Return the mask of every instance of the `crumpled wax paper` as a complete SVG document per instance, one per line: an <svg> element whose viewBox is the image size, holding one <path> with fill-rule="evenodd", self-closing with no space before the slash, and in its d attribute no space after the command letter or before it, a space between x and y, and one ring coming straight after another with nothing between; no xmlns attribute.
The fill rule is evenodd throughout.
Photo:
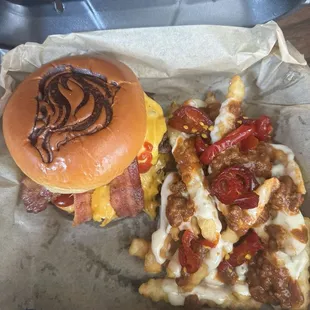
<svg viewBox="0 0 310 310"><path fill-rule="evenodd" d="M234 74L240 74L246 85L245 107L251 117L264 113L272 116L275 129L275 140L292 148L303 170L306 186L309 192L310 162L310 70L303 57L284 37L276 23L272 22L251 29L219 26L191 26L118 30L51 36L43 44L27 43L10 51L3 57L0 78L0 116L11 93L25 76L43 64L59 57L80 54L105 54L129 65L138 76L145 90L156 94L156 99L166 108L173 99L179 102L190 97L203 98L208 90L215 90L219 99L223 99L230 79ZM138 286L149 277L143 270L143 262L128 255L128 248L133 237L149 237L156 227L156 223L149 220L146 214L140 214L137 218L115 221L106 228L99 228L95 223L89 223L73 228L71 218L52 207L36 215L26 213L19 197L19 181L22 175L7 151L1 133L0 138L0 254L0 310L25 309L47 310L52 309L80 310L93 309L169 309L174 307L161 303L155 304L138 294ZM304 213L310 215L308 198L304 204Z"/></svg>

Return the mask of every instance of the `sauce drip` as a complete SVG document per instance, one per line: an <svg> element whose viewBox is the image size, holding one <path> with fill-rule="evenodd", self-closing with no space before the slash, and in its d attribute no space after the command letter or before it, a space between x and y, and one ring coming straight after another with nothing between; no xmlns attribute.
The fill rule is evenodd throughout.
<svg viewBox="0 0 310 310"><path fill-rule="evenodd" d="M62 208L70 206L74 204L74 196L71 194L62 194L54 198L52 202L58 207Z"/></svg>

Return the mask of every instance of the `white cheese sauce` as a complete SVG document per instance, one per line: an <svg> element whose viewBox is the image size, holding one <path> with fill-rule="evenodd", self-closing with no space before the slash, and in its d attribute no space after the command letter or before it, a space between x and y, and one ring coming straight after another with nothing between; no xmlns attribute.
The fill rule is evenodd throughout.
<svg viewBox="0 0 310 310"><path fill-rule="evenodd" d="M180 277L181 275L181 270L182 268L180 264L178 255L179 251L178 249L172 257L167 267L173 274L175 278Z"/></svg>
<svg viewBox="0 0 310 310"><path fill-rule="evenodd" d="M304 186L302 177L300 169L298 165L295 161L294 158L294 154L292 150L286 146L278 144L269 144L276 150L278 150L283 152L287 157L287 163L284 163L279 160L276 160L272 168L272 176L278 177L286 175L290 176L295 184L298 188L298 191L302 193L304 195L306 191Z"/></svg>
<svg viewBox="0 0 310 310"><path fill-rule="evenodd" d="M233 243L220 239L216 247L209 250L209 251L206 255L204 262L208 267L208 269L209 273L216 269L226 254L232 252L233 248Z"/></svg>
<svg viewBox="0 0 310 310"><path fill-rule="evenodd" d="M299 254L297 255L292 257L280 251L276 252L276 257L283 262L285 266L289 271L290 274L293 279L298 279L301 274L301 273L305 268L308 262L308 254L306 250L304 250Z"/></svg>
<svg viewBox="0 0 310 310"><path fill-rule="evenodd" d="M161 193L160 219L159 224L159 229L152 234L152 251L156 259L159 264L163 264L167 259L161 257L160 252L164 244L165 240L168 235L170 231L171 227L166 216L166 210L168 198L172 193L170 189L170 185L174 180L177 175L176 173L171 173L167 175L167 176L162 186Z"/></svg>

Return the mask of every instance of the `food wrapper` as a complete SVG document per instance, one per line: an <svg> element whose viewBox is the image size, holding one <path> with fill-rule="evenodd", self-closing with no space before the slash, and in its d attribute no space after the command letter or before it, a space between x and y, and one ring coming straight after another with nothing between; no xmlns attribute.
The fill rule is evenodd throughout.
<svg viewBox="0 0 310 310"><path fill-rule="evenodd" d="M25 76L47 62L63 56L82 54L108 55L129 65L140 79L145 91L154 93L157 100L166 110L172 100L179 102L192 97L203 98L208 90L214 90L220 100L224 99L230 78L235 74L240 74L246 86L245 109L249 116L256 116L263 113L271 116L275 129L275 141L287 145L293 150L302 169L306 187L309 192L310 162L310 71L303 57L284 37L276 23L272 22L263 25L258 25L251 29L219 26L194 26L117 30L50 36L43 44L29 43L17 47L3 56L0 79L0 112L1 116L8 98ZM149 238L156 227L156 222L150 220L146 214L113 222L103 229L94 223L83 224L76 228L72 227L72 217L52 207L36 215L26 213L19 196L21 173L7 151L2 133L0 139L0 247L1 251L0 270L0 309L73 309L77 310L96 309L169 309L174 307L161 303L155 304L138 294L138 286L149 277L143 270L143 262L128 255L128 248L133 237ZM304 204L304 214L310 216L309 197Z"/></svg>

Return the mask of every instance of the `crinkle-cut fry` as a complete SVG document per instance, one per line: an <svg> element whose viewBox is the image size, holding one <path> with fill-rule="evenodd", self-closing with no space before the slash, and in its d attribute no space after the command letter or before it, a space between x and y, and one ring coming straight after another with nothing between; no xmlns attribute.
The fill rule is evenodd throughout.
<svg viewBox="0 0 310 310"><path fill-rule="evenodd" d="M235 129L236 120L240 117L241 113L241 107L242 101L244 97L245 92L245 88L240 76L234 76L231 81L228 91L227 98L221 105L220 109L219 114L215 120L213 129L211 132L211 140L213 144L221 139L228 133Z"/></svg>
<svg viewBox="0 0 310 310"><path fill-rule="evenodd" d="M197 236L199 236L199 235L201 232L198 222L196 215L195 217L194 215L191 219L190 223L191 223L192 232Z"/></svg>
<svg viewBox="0 0 310 310"><path fill-rule="evenodd" d="M206 106L206 105L205 101L204 101L200 99L195 99L194 98L186 100L183 104L183 106L191 106L197 108L202 108Z"/></svg>
<svg viewBox="0 0 310 310"><path fill-rule="evenodd" d="M216 231L215 221L214 223L214 221L210 219L206 219L199 217L197 217L199 227L200 227L202 237L208 240L214 240L216 239L218 235Z"/></svg>
<svg viewBox="0 0 310 310"><path fill-rule="evenodd" d="M169 252L171 245L172 237L170 233L169 233L165 239L163 246L160 251L160 256L166 259L170 258L170 256L171 256Z"/></svg>
<svg viewBox="0 0 310 310"><path fill-rule="evenodd" d="M237 242L239 239L239 237L237 233L232 230L228 227L227 228L224 232L221 233L221 237L223 240L224 241L229 242L233 244Z"/></svg>
<svg viewBox="0 0 310 310"><path fill-rule="evenodd" d="M182 135L179 135L173 147L173 155L177 163L177 166L182 179L185 184L190 197L192 200L195 206L197 214L204 214L203 218L214 221L214 231L209 231L209 240L214 242L218 240L218 235L221 229L221 224L218 218L218 213L213 199L208 191L205 187L204 180L204 175L201 164L195 149L195 140L192 138L185 139Z"/></svg>
<svg viewBox="0 0 310 310"><path fill-rule="evenodd" d="M239 208L239 215L236 219L234 211L228 212L227 214L223 213L227 220L229 227L238 233L244 234L249 229L254 225L259 218L268 202L273 192L279 188L280 184L279 180L276 178L271 178L264 181L264 183L259 186L254 192L259 196L259 200L258 205L256 208L245 210L240 209L239 207L235 206L235 208Z"/></svg>
<svg viewBox="0 0 310 310"><path fill-rule="evenodd" d="M144 267L144 271L148 273L156 274L161 272L162 270L162 266L157 262L155 257L151 249L151 247L148 252L147 252L145 256Z"/></svg>
<svg viewBox="0 0 310 310"><path fill-rule="evenodd" d="M285 174L291 177L297 187L297 192L302 194L306 194L306 189L304 183L303 177L299 166L294 159L294 154L292 150L286 146L278 144L271 144L271 145L273 149L273 155L275 159L283 165L284 165L285 169Z"/></svg>
<svg viewBox="0 0 310 310"><path fill-rule="evenodd" d="M151 243L143 239L139 238L135 238L132 242L129 249L129 254L133 256L140 257L138 258L144 259L151 246Z"/></svg>
<svg viewBox="0 0 310 310"><path fill-rule="evenodd" d="M178 227L172 227L170 231L171 238L175 241L178 241L179 239L179 235L180 231Z"/></svg>
<svg viewBox="0 0 310 310"><path fill-rule="evenodd" d="M142 284L139 288L139 293L144 296L144 297L149 298L153 301L156 302L163 300L167 302L168 302L168 297L166 293L164 292L162 284L163 284L163 279L151 279L147 282Z"/></svg>
<svg viewBox="0 0 310 310"><path fill-rule="evenodd" d="M183 292L189 292L193 290L196 286L200 284L203 279L208 275L208 267L206 264L202 263L202 264L198 270L195 273L191 274L187 277L185 282L184 285L180 286Z"/></svg>
<svg viewBox="0 0 310 310"><path fill-rule="evenodd" d="M214 103L216 103L219 101L216 98L215 93L211 91L209 91L208 90L207 95L204 101L206 105Z"/></svg>
<svg viewBox="0 0 310 310"><path fill-rule="evenodd" d="M280 186L280 182L277 178L273 177L264 181L264 183L259 186L254 192L259 196L259 200L257 208L257 213L256 211L253 215L255 216L255 220L254 224L259 217L263 209L269 201L273 192L277 190ZM246 210L246 212L251 214L251 210L254 210L252 209L248 209L250 210Z"/></svg>
<svg viewBox="0 0 310 310"><path fill-rule="evenodd" d="M228 91L227 98L231 98L235 99L239 101L243 101L245 94L245 87L243 82L240 76L236 75L231 79L230 84Z"/></svg>

